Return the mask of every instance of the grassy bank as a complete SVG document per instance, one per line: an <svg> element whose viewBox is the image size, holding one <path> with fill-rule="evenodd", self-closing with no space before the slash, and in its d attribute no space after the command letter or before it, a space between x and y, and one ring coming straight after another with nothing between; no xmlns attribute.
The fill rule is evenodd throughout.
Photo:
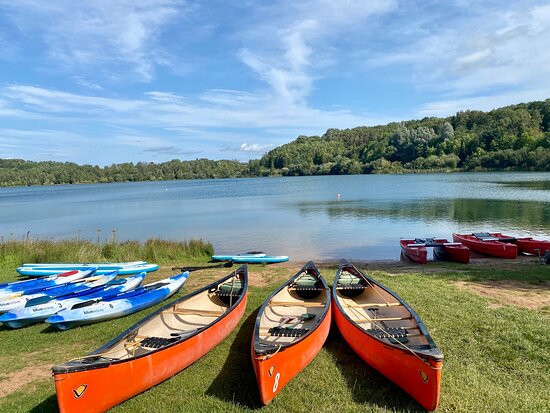
<svg viewBox="0 0 550 413"><path fill-rule="evenodd" d="M136 241L94 243L87 240L63 240L59 241L30 239L25 241L8 241L0 243L0 268L10 272L23 263L44 262L114 262L143 260L161 264L171 262L177 262L191 260L203 260L208 258L214 253L211 243L200 240L180 241L170 241L158 239L150 239L143 243Z"/></svg>
<svg viewBox="0 0 550 413"><path fill-rule="evenodd" d="M370 265L373 276L401 295L420 315L445 356L440 411L453 412L487 411L518 412L546 411L550 410L550 399L547 390L550 385L550 377L545 373L550 363L550 333L548 309L529 309L503 302L497 306L492 299L463 288L457 284L492 280L497 283L508 280L548 294L549 267L537 265L528 260L516 264L505 262L475 263L471 265L431 264L424 266L410 266L379 263ZM241 322L228 338L203 358L171 379L115 408L116 412L179 411L184 412L207 411L252 411L260 408L249 350L254 318L260 305L275 287L298 270L300 264L290 263L282 266L250 266L250 289L247 309ZM48 412L56 410L55 389L48 370L52 365L92 351L152 311L148 309L129 317L58 333L40 324L16 331L0 326L0 411L21 412ZM420 411L420 407L398 388L364 363L348 346L334 327L325 345L311 364L291 382L271 404L261 410L267 412L332 412L336 408L342 412ZM177 298L228 273L229 268L193 272ZM166 260L158 272L149 276L151 280L171 275L170 265L181 264L179 256L177 262ZM335 265L325 264L320 271L331 282L335 272ZM1 270L9 270L3 260Z"/></svg>

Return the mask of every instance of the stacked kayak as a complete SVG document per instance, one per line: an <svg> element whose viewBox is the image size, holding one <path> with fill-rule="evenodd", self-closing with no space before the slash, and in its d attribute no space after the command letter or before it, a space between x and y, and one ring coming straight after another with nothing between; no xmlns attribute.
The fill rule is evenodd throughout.
<svg viewBox="0 0 550 413"><path fill-rule="evenodd" d="M61 272L72 270L86 270L91 268L95 268L98 275L110 273L115 270L118 271L118 275L128 275L137 274L143 272L149 272L158 270L158 265L154 264L149 264L144 261L136 261L138 262L116 263L96 263L92 264L84 263L70 263L32 264L25 264L17 268L17 272L21 275L31 277L41 277L58 274Z"/></svg>
<svg viewBox="0 0 550 413"><path fill-rule="evenodd" d="M493 236L489 233L457 234L453 234L453 239L455 242L459 242L466 246L471 250L487 255L502 258L515 259L518 254L518 246L509 239L505 239Z"/></svg>
<svg viewBox="0 0 550 413"><path fill-rule="evenodd" d="M74 282L92 274L94 271L89 270L85 271L72 270L48 277L18 281L8 283L0 284L0 298L16 294L24 294L29 291L44 289Z"/></svg>
<svg viewBox="0 0 550 413"><path fill-rule="evenodd" d="M313 262L308 262L299 272L281 286L264 302L257 315L253 335L251 351L253 365L259 388L261 401L265 406L282 390L287 383L310 363L320 350L328 336L331 324L331 306L330 289Z"/></svg>
<svg viewBox="0 0 550 413"><path fill-rule="evenodd" d="M421 406L430 411L435 410L438 404L440 392L441 373L443 356L431 337L418 315L395 293L366 275L344 260L340 264L334 282L332 292L334 318L340 332L352 349L366 362L411 395Z"/></svg>
<svg viewBox="0 0 550 413"><path fill-rule="evenodd" d="M246 307L248 291L248 279L246 266L242 266L227 276L201 289L174 301L151 314L91 354L53 367L59 412L94 412L105 411L130 398L158 384L176 374L206 354L231 333L241 319Z"/></svg>
<svg viewBox="0 0 550 413"><path fill-rule="evenodd" d="M0 301L0 313L24 306L30 300L42 297L48 297L53 298L62 296L66 294L82 292L88 291L93 288L104 285L114 279L117 275L116 271L106 275L96 276L91 276L96 271L93 269L87 271L83 271L77 275L82 275L81 279L72 282L45 288L40 287L32 288L5 296Z"/></svg>
<svg viewBox="0 0 550 413"><path fill-rule="evenodd" d="M93 323L107 320L117 318L137 312L157 304L161 302L175 293L181 288L187 279L189 274L187 271L178 275L153 283L143 286L131 291L123 292L107 298L92 299L76 304L70 309L64 309L44 321L61 330L66 330L75 326Z"/></svg>
<svg viewBox="0 0 550 413"><path fill-rule="evenodd" d="M49 317L64 309L69 309L78 308L78 305L93 300L102 300L107 299L121 293L132 290L141 284L146 274L143 272L127 278L122 278L111 280L107 284L84 291L70 293L56 298L45 296L33 298L27 301L24 307L15 309L0 316L0 322L12 328L19 328L44 321Z"/></svg>
<svg viewBox="0 0 550 413"><path fill-rule="evenodd" d="M250 263L279 263L289 261L289 256L269 256L264 253L258 252L252 252L250 253L245 253L233 255L213 255L211 260L218 261L228 261L241 264Z"/></svg>
<svg viewBox="0 0 550 413"><path fill-rule="evenodd" d="M468 263L470 258L469 248L457 242L451 243L446 239L442 238L416 238L414 239L401 239L400 242L402 253L409 259L415 262L423 264L427 263L428 247L433 247L434 258L437 260L443 260L454 261L462 263Z"/></svg>

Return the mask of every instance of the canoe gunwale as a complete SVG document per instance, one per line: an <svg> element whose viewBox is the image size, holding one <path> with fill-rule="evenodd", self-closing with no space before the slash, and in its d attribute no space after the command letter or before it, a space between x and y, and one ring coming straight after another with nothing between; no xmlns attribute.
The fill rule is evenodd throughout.
<svg viewBox="0 0 550 413"><path fill-rule="evenodd" d="M51 367L53 374L63 374L104 368L149 356L159 352L181 344L210 328L221 321L234 311L246 296L248 291L248 272L247 265L242 265L228 275L204 287L168 303L139 321L114 338L110 341L91 353L80 359L92 358L109 349L127 337L134 331L147 322L169 308L210 289L214 288L241 272L243 276L243 284L240 296L225 313L203 327L198 329L190 335L181 340L176 341L160 348L150 351L144 354L124 359L112 359L104 356L105 362L98 362L82 365L75 365L63 364Z"/></svg>
<svg viewBox="0 0 550 413"><path fill-rule="evenodd" d="M298 344L315 332L325 319L331 308L331 299L330 288L313 262L309 261L293 276L276 289L264 302L258 311L254 326L253 339L253 351L256 356L268 356L276 352L284 351L287 348L294 346ZM259 335L260 331L260 325L262 316L267 306L272 301L273 297L290 284L303 273L308 269L314 271L317 277L322 284L326 294L326 301L321 315L314 328L296 340L285 345L273 345L260 348L260 339Z"/></svg>
<svg viewBox="0 0 550 413"><path fill-rule="evenodd" d="M368 276L346 260L341 260L334 281L332 291L332 297L336 308L352 325L380 343L393 349L408 353L412 352L422 358L427 358L436 361L442 361L444 357L439 349L419 316L401 297L391 290ZM380 338L374 336L363 329L352 320L340 304L336 291L337 286L342 270L346 267L352 268L368 280L388 293L397 299L402 306L409 312L417 324L418 328L425 338L430 346L429 350L420 350L414 349L409 350L398 344L389 343Z"/></svg>

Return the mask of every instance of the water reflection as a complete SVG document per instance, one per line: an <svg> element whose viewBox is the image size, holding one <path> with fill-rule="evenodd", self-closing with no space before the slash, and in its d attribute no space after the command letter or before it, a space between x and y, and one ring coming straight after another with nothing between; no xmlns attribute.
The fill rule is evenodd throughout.
<svg viewBox="0 0 550 413"><path fill-rule="evenodd" d="M540 202L482 199L431 199L402 202L389 201L385 202L365 200L341 202L309 203L298 203L297 207L301 215L324 214L333 219L354 219L389 218L397 220L450 221L459 226L470 226L475 224L481 227L497 224L499 228L505 227L542 230L550 228L550 204Z"/></svg>
<svg viewBox="0 0 550 413"><path fill-rule="evenodd" d="M508 187L523 188L527 189L546 190L550 190L550 180L544 180L540 181L513 181L495 182Z"/></svg>

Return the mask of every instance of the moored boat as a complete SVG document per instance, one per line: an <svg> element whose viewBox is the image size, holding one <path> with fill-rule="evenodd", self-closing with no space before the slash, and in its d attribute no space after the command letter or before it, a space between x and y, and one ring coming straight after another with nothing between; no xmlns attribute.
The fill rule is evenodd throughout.
<svg viewBox="0 0 550 413"><path fill-rule="evenodd" d="M470 252L468 247L456 242L450 242L444 238L416 238L414 239L401 239L400 243L403 255L415 262L423 264L427 263L427 248L432 247L433 249L434 259L439 260L453 261L463 263L468 263L470 258Z"/></svg>
<svg viewBox="0 0 550 413"><path fill-rule="evenodd" d="M269 256L264 253L256 252L253 253L249 253L232 255L213 255L211 260L218 261L228 261L240 264L255 263L262 264L279 263L289 261L289 256Z"/></svg>
<svg viewBox="0 0 550 413"><path fill-rule="evenodd" d="M100 267L94 267L92 264L57 264L49 266L44 264L36 266L24 265L16 269L20 275L31 277L44 277L52 275L55 275L68 270L69 268L73 270L87 270L91 268L96 268L96 275L102 275L110 273L115 270L117 270L119 275L131 275L143 272L150 272L155 271L159 268L157 264L140 263L128 263L128 265L114 264L96 264Z"/></svg>
<svg viewBox="0 0 550 413"><path fill-rule="evenodd" d="M71 283L91 275L95 271L88 270L84 271L73 270L43 278L22 280L8 283L0 284L0 298L17 293L22 294L33 291L38 291L49 288Z"/></svg>
<svg viewBox="0 0 550 413"><path fill-rule="evenodd" d="M168 304L145 318L99 349L88 355L53 367L53 371L59 408L61 412L97 412L104 411L156 385L181 371L207 353L224 339L237 325L245 310L248 292L248 279L246 266L242 266L227 276L207 286Z"/></svg>
<svg viewBox="0 0 550 413"><path fill-rule="evenodd" d="M306 367L317 354L325 342L329 332L331 323L331 301L329 287L313 263L309 261L301 270L272 294L264 303L260 309L256 319L251 348L252 361L259 388L261 401L264 405L269 403L284 387L290 380Z"/></svg>
<svg viewBox="0 0 550 413"><path fill-rule="evenodd" d="M149 284L143 286L133 290L120 293L106 298L96 299L91 299L75 305L69 309L63 309L45 320L45 322L61 330L66 330L76 326L94 323L125 316L150 307L163 301L177 292L183 286L189 275L188 271L183 273Z"/></svg>
<svg viewBox="0 0 550 413"><path fill-rule="evenodd" d="M79 304L82 304L91 300L99 301L113 297L121 293L132 290L139 286L145 277L147 273L142 273L125 278L116 279L103 286L97 287L87 291L67 294L57 298L45 297L40 297L28 300L24 307L14 309L0 316L0 322L12 328L19 328L44 321L49 317L64 309L68 309L77 308Z"/></svg>
<svg viewBox="0 0 550 413"><path fill-rule="evenodd" d="M502 258L513 259L517 257L518 253L518 247L516 244L502 240L487 233L459 234L454 233L453 236L453 240L466 246L471 250L487 255Z"/></svg>
<svg viewBox="0 0 550 413"><path fill-rule="evenodd" d="M516 237L505 235L501 233L489 233L490 237L498 238L500 242L511 243L517 245L519 253L530 255L544 256L546 252L550 250L550 241L546 240L538 240L531 237Z"/></svg>
<svg viewBox="0 0 550 413"><path fill-rule="evenodd" d="M4 297L0 300L0 313L12 310L18 308L24 307L28 301L35 300L39 298L44 299L53 299L67 294L88 292L93 290L94 288L103 286L113 281L118 274L115 270L108 274L96 276L89 276L94 274L94 270L89 270L84 278L78 280L71 283L50 287L44 289L40 288L36 290L28 290L23 293L14 293L13 295Z"/></svg>
<svg viewBox="0 0 550 413"><path fill-rule="evenodd" d="M366 362L404 390L424 408L430 411L435 410L438 404L440 392L441 374L443 356L431 337L418 315L396 294L371 278L343 259L336 273L332 291L334 319L342 336L354 351Z"/></svg>

